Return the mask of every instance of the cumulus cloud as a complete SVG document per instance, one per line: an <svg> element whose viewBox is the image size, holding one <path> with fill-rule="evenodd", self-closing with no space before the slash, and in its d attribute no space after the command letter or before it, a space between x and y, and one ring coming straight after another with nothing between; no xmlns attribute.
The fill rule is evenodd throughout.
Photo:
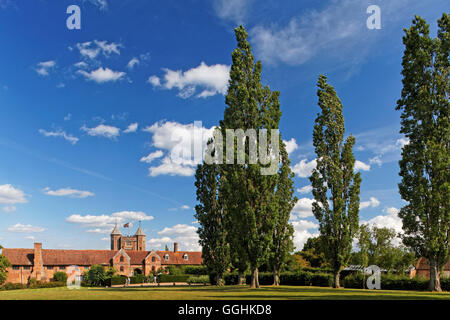
<svg viewBox="0 0 450 320"><path fill-rule="evenodd" d="M397 234L403 233L402 225L402 220L398 216L399 209L392 207L388 207L382 211L388 214L384 215L379 215L365 221L360 221L360 224L366 224L372 227L374 226L380 228L385 228L394 229ZM401 245L401 239L397 237L394 240L394 245Z"/></svg>
<svg viewBox="0 0 450 320"><path fill-rule="evenodd" d="M291 139L287 141L283 140L283 143L284 141L286 147L286 151L290 154L291 153L297 149L298 149L298 146L295 139L293 138L291 138Z"/></svg>
<svg viewBox="0 0 450 320"><path fill-rule="evenodd" d="M45 136L46 137L61 137L65 139L67 141L74 145L75 144L79 141L79 138L76 137L72 135L68 134L64 131L59 129L56 131L47 131L43 129L39 129L39 133ZM67 116L63 119L66 120ZM67 120L71 118L69 116L69 118Z"/></svg>
<svg viewBox="0 0 450 320"><path fill-rule="evenodd" d="M38 63L36 69L35 67L35 71L40 75L43 76L47 76L49 75L49 71L56 66L56 62L52 60L49 61L41 62Z"/></svg>
<svg viewBox="0 0 450 320"><path fill-rule="evenodd" d="M11 205L19 203L27 203L28 201L25 196L25 193L21 190L12 186L11 184L3 184L5 185L0 185L0 204L6 204Z"/></svg>
<svg viewBox="0 0 450 320"><path fill-rule="evenodd" d="M128 126L123 132L126 133L132 133L137 131L138 127L138 123L136 122L137 123L133 123Z"/></svg>
<svg viewBox="0 0 450 320"><path fill-rule="evenodd" d="M118 137L120 134L120 129L116 127L102 124L92 128L89 128L84 125L81 128L81 130L86 132L88 135L92 136L105 137L110 139L114 139Z"/></svg>
<svg viewBox="0 0 450 320"><path fill-rule="evenodd" d="M301 217L299 218L304 218L308 217L313 216L312 207L312 205L314 201L314 199L306 198L299 198L292 211L293 216L292 219L296 218L296 216Z"/></svg>
<svg viewBox="0 0 450 320"><path fill-rule="evenodd" d="M146 156L141 158L140 160L141 162L150 163L154 160L163 156L164 154L161 150L157 150L157 151L151 153Z"/></svg>
<svg viewBox="0 0 450 320"><path fill-rule="evenodd" d="M93 40L95 41L89 41L81 43L77 43L76 46L79 51L80 55L84 58L91 59L95 59L101 52L105 57L109 57L112 54L120 55L120 48L123 47L120 43L115 43L113 42L109 43L106 41Z"/></svg>
<svg viewBox="0 0 450 320"><path fill-rule="evenodd" d="M25 225L24 225L20 223L15 224L15 225L8 227L8 231L12 232L25 233L36 233L45 231L47 229L37 226L33 226L29 224Z"/></svg>
<svg viewBox="0 0 450 320"><path fill-rule="evenodd" d="M306 194L311 192L313 188L312 187L311 185L306 185L308 186L304 186L299 189L297 189L297 193L298 192L301 194Z"/></svg>
<svg viewBox="0 0 450 320"><path fill-rule="evenodd" d="M354 166L354 170L357 171L361 170L362 171L370 171L371 167L370 165L358 160L356 160Z"/></svg>
<svg viewBox="0 0 450 320"><path fill-rule="evenodd" d="M201 248L198 242L199 238L197 232L197 228L193 226L184 224L178 224L171 227L166 227L162 230L156 233L162 237L158 238L153 238L148 241L152 248L159 249L163 249L163 245L169 245L176 241L179 245L181 250L186 251L200 251Z"/></svg>
<svg viewBox="0 0 450 320"><path fill-rule="evenodd" d="M320 234L317 232L313 233L309 230L317 229L319 226L315 223L310 221L304 220L299 220L297 221L291 221L292 224L294 228L294 236L293 243L294 241L295 250L302 250L305 243L306 243L307 239L312 237L316 237Z"/></svg>
<svg viewBox="0 0 450 320"><path fill-rule="evenodd" d="M302 178L307 178L311 175L317 164L317 163L315 159L310 161L311 162L307 162L307 159L303 159L292 168L292 171L297 175Z"/></svg>
<svg viewBox="0 0 450 320"><path fill-rule="evenodd" d="M218 17L225 20L229 20L237 24L243 24L245 18L249 7L253 0L213 0L213 7Z"/></svg>
<svg viewBox="0 0 450 320"><path fill-rule="evenodd" d="M186 71L178 70L162 69L166 72L162 79L163 81L158 77L153 75L147 81L155 87L162 87L169 90L176 88L179 91L178 96L185 99L194 95L199 87L201 92L197 94L196 98L206 98L217 94L221 94L225 95L228 87L229 74L230 66L218 64L209 66L202 62L199 66Z"/></svg>
<svg viewBox="0 0 450 320"><path fill-rule="evenodd" d="M370 197L370 200L362 202L360 202L360 210L371 207L377 207L381 204L380 203L378 199L374 197Z"/></svg>
<svg viewBox="0 0 450 320"><path fill-rule="evenodd" d="M193 124L182 124L175 122L157 122L143 130L152 134L152 145L162 151L166 151L165 156L158 165L153 166L149 168L149 175L153 177L161 175L169 175L192 176L195 172L195 168L196 164L194 151L199 153L201 158L205 149L208 139L212 137L215 127L207 128ZM157 158L163 157L157 151L141 159L142 162L150 162ZM197 149L194 150L195 145Z"/></svg>
<svg viewBox="0 0 450 320"><path fill-rule="evenodd" d="M15 212L17 210L16 206L4 206L3 208L2 206L2 211L8 213Z"/></svg>
<svg viewBox="0 0 450 320"><path fill-rule="evenodd" d="M74 214L66 218L66 222L78 224L85 228L91 228L86 231L88 232L97 233L110 233L114 227L116 222L119 224L127 222L136 221L149 221L154 219L154 217L148 215L144 212L140 211L118 211L120 212L115 212L109 215L104 214L100 215L86 215Z"/></svg>
<svg viewBox="0 0 450 320"><path fill-rule="evenodd" d="M108 68L99 67L98 69L88 72L84 70L78 70L77 72L85 77L87 80L97 82L97 83L114 82L123 78L126 73L124 72L114 71Z"/></svg>
<svg viewBox="0 0 450 320"><path fill-rule="evenodd" d="M86 198L92 196L94 196L94 193L87 191L78 190L70 188L63 188L56 190L52 190L48 187L47 187L43 189L43 192L48 195L61 197L82 198Z"/></svg>

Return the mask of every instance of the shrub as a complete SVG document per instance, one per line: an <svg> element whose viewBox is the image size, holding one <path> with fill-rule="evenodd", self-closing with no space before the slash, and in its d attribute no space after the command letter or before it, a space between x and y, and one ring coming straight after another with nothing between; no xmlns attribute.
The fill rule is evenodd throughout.
<svg viewBox="0 0 450 320"><path fill-rule="evenodd" d="M145 281L145 276L141 274L137 274L132 277L130 277L130 284L137 284L144 283Z"/></svg>
<svg viewBox="0 0 450 320"><path fill-rule="evenodd" d="M89 269L87 273L87 280L90 284L92 286L104 286L106 283L106 279L107 279L105 270L103 266L99 265L92 265Z"/></svg>
<svg viewBox="0 0 450 320"><path fill-rule="evenodd" d="M381 279L381 289L390 290L426 290L428 287L429 279L421 278L420 277L410 278L408 276L400 275L396 275L382 274ZM350 275L345 278L343 282L345 288L366 288L366 283L368 276L361 273L355 273L357 274ZM441 282L442 285L442 279Z"/></svg>
<svg viewBox="0 0 450 320"><path fill-rule="evenodd" d="M441 289L444 291L450 291L450 277L441 277Z"/></svg>
<svg viewBox="0 0 450 320"><path fill-rule="evenodd" d="M197 275L208 275L208 270L206 266L186 266L184 269L184 273L186 274Z"/></svg>
<svg viewBox="0 0 450 320"><path fill-rule="evenodd" d="M126 277L118 275L116 275L112 277L107 279L106 284L107 286L116 285L122 285L126 283Z"/></svg>
<svg viewBox="0 0 450 320"><path fill-rule="evenodd" d="M203 275L199 276L191 276L187 279L187 283L190 284L206 284L210 282L209 280L209 276L207 275Z"/></svg>
<svg viewBox="0 0 450 320"><path fill-rule="evenodd" d="M28 286L24 284L12 283L7 283L1 287L0 286L0 290L11 290L26 289L27 287Z"/></svg>
<svg viewBox="0 0 450 320"><path fill-rule="evenodd" d="M158 282L161 283L165 283L170 282L168 283L179 282L186 282L190 276L188 275L171 275L161 274L158 279Z"/></svg>
<svg viewBox="0 0 450 320"><path fill-rule="evenodd" d="M310 285L314 286L325 287L329 287L333 286L334 280L333 275L328 273L312 273L310 277Z"/></svg>
<svg viewBox="0 0 450 320"><path fill-rule="evenodd" d="M67 281L67 277L68 277L66 273L65 272L57 271L59 272L55 272L53 276L53 281L60 282L65 282Z"/></svg>

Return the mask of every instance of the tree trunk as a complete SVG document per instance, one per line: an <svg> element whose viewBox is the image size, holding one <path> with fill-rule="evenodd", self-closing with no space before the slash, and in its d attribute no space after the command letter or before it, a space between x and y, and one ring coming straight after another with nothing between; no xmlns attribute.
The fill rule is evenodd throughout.
<svg viewBox="0 0 450 320"><path fill-rule="evenodd" d="M238 285L242 285L243 283L243 272L239 270L238 273Z"/></svg>
<svg viewBox="0 0 450 320"><path fill-rule="evenodd" d="M336 272L335 270L334 275L334 283L333 287L336 288L340 288L340 272L338 271Z"/></svg>
<svg viewBox="0 0 450 320"><path fill-rule="evenodd" d="M273 274L274 278L274 281L273 285L275 286L279 286L280 284L279 273L277 269L275 267Z"/></svg>
<svg viewBox="0 0 450 320"><path fill-rule="evenodd" d="M223 276L224 275L217 275L216 280L216 285L221 287L222 286L224 285Z"/></svg>
<svg viewBox="0 0 450 320"><path fill-rule="evenodd" d="M256 268L252 271L251 282L251 288L260 288L259 284L258 273L258 268Z"/></svg>
<svg viewBox="0 0 450 320"><path fill-rule="evenodd" d="M430 259L430 277L429 290L432 291L436 291L440 292L442 291L440 283L440 269L435 259Z"/></svg>

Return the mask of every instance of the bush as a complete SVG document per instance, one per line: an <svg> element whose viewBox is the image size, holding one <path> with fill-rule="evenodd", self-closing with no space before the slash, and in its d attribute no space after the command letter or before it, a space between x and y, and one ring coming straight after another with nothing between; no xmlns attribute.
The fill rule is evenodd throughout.
<svg viewBox="0 0 450 320"><path fill-rule="evenodd" d="M420 277L410 278L408 276L400 275L396 275L382 274L381 279L381 289L390 290L427 290L429 281L429 279L421 278ZM345 278L343 282L345 288L366 288L366 283L368 276L361 273L355 273L357 274L350 275ZM442 284L442 278L441 280L441 286Z"/></svg>
<svg viewBox="0 0 450 320"><path fill-rule="evenodd" d="M95 287L96 286L104 286L106 283L106 278L107 280L105 269L103 266L99 265L92 265L88 270L86 278L90 285Z"/></svg>
<svg viewBox="0 0 450 320"><path fill-rule="evenodd" d="M168 283L179 282L186 282L190 276L191 275L171 275L161 274L158 279L158 282L161 283L165 283L170 282Z"/></svg>
<svg viewBox="0 0 450 320"><path fill-rule="evenodd" d="M136 274L135 276L131 277L130 278L130 284L137 284L144 283L145 281L145 276L141 274Z"/></svg>
<svg viewBox="0 0 450 320"><path fill-rule="evenodd" d="M59 272L55 272L53 276L53 281L60 282L65 282L67 281L67 277L68 277L66 273L65 272L57 271Z"/></svg>
<svg viewBox="0 0 450 320"><path fill-rule="evenodd" d="M106 284L107 286L118 285L124 285L126 282L126 277L118 275L116 275L112 277L107 279Z"/></svg>
<svg viewBox="0 0 450 320"><path fill-rule="evenodd" d="M444 291L450 291L450 277L441 277L441 289Z"/></svg>
<svg viewBox="0 0 450 320"><path fill-rule="evenodd" d="M206 266L186 266L184 269L184 273L186 274L197 275L208 275L208 270Z"/></svg>
<svg viewBox="0 0 450 320"><path fill-rule="evenodd" d="M187 283L190 284L205 284L210 283L208 275L203 275L199 276L191 276L187 279Z"/></svg>
<svg viewBox="0 0 450 320"><path fill-rule="evenodd" d="M23 284L11 283L7 283L1 287L0 286L0 290L11 290L26 289L27 287L27 285Z"/></svg>

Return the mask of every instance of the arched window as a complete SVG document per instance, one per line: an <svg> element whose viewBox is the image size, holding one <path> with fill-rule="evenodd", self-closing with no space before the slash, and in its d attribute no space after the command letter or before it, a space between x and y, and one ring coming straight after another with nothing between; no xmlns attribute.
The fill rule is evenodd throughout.
<svg viewBox="0 0 450 320"><path fill-rule="evenodd" d="M122 255L120 258L120 262L124 262L124 259Z"/></svg>
<svg viewBox="0 0 450 320"><path fill-rule="evenodd" d="M124 272L124 267L120 267L120 272Z"/></svg>
<svg viewBox="0 0 450 320"><path fill-rule="evenodd" d="M155 262L156 261L155 257L152 257L152 262Z"/></svg>

